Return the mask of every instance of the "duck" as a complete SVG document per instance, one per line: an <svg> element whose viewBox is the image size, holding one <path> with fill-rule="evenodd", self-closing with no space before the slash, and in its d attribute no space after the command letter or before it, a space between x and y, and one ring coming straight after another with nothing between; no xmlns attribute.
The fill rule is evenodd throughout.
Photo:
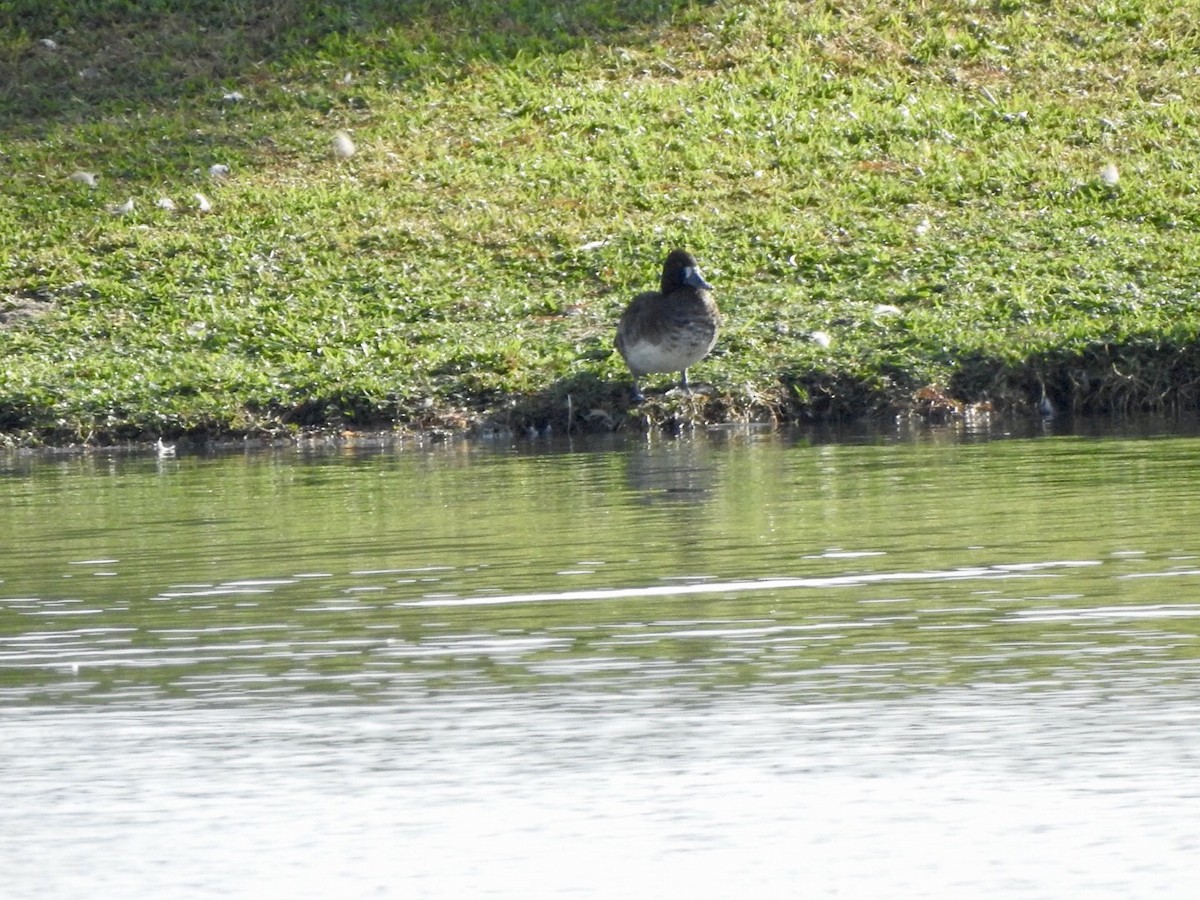
<svg viewBox="0 0 1200 900"><path fill-rule="evenodd" d="M688 392L687 368L706 357L715 345L721 323L720 312L711 294L712 286L706 281L694 256L686 250L674 249L665 257L659 290L642 293L633 298L622 314L618 323L615 344L633 376L633 400L638 403L644 399L639 381L644 374L679 371L681 389Z"/></svg>

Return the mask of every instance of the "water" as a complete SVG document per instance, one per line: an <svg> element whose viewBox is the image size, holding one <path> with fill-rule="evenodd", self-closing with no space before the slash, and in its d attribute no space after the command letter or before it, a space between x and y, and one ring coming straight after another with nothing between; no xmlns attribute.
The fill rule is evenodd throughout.
<svg viewBox="0 0 1200 900"><path fill-rule="evenodd" d="M215 896L652 897L1186 897L1200 878L1200 441L1188 434L957 440L934 432L902 441L862 435L846 442L731 431L694 439L507 446L453 444L402 451L0 460L0 880L5 898Z"/></svg>

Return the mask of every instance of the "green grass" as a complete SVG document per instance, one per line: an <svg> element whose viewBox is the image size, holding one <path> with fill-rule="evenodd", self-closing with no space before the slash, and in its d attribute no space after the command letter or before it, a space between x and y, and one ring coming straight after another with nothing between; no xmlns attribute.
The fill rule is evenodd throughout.
<svg viewBox="0 0 1200 900"><path fill-rule="evenodd" d="M625 427L745 419L790 420L901 412L953 417L972 405L1025 412L1044 392L1061 408L1089 412L1182 408L1200 400L1196 272L1200 270L1200 78L1200 7L1159 2L649 2L423 2L132 3L0 3L0 433L7 444L292 433L307 428L566 427L569 394L574 427ZM616 318L631 295L654 285L664 253L679 244L698 255L727 320L717 351L690 374L712 390L691 398L657 396L630 410L628 374L610 345ZM330 142L338 128L352 133L359 152L337 161ZM98 174L94 189L69 179L78 169ZM1107 163L1120 167L1116 186L1099 178ZM210 213L196 211L196 192L212 200ZM214 163L231 167L223 180L207 174ZM133 197L133 214L108 211Z"/></svg>

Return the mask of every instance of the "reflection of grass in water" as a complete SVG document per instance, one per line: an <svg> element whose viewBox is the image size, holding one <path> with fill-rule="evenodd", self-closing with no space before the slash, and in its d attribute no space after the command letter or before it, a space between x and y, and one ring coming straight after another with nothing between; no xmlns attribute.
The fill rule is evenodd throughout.
<svg viewBox="0 0 1200 900"><path fill-rule="evenodd" d="M381 453L368 456L180 458L165 472L154 459L88 457L38 465L26 477L0 480L0 534L31 552L7 561L0 601L0 691L6 698L169 692L194 698L318 691L337 697L374 697L406 690L531 689L564 683L599 690L752 688L804 699L903 693L983 681L1028 685L1141 677L1159 682L1182 676L1195 659L1200 615L1145 615L1166 603L1188 608L1194 575L1141 577L1194 570L1194 523L1200 508L1193 440L1050 439L949 446L937 444L808 446L781 441L730 448L707 442L661 442L559 456L491 453ZM704 577L711 586L781 576L811 579L800 588L667 595L642 593L494 605L413 606L430 595L486 600L500 595L681 586ZM680 471L705 473L703 503L646 505L643 494ZM904 574L1075 560L1096 565L1007 570L1023 577L950 580ZM819 580L854 578L865 583L833 588ZM211 593L239 584L264 593Z"/></svg>

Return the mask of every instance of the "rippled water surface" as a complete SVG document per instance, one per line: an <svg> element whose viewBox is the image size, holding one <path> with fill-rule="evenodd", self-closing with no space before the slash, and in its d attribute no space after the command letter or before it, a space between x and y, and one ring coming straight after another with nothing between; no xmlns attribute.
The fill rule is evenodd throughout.
<svg viewBox="0 0 1200 900"><path fill-rule="evenodd" d="M0 877L4 897L967 897L1193 897L1200 872L1200 440L1189 435L1065 436L960 441L929 434L905 440L722 432L690 439L509 446L462 444L368 452L0 459Z"/></svg>

